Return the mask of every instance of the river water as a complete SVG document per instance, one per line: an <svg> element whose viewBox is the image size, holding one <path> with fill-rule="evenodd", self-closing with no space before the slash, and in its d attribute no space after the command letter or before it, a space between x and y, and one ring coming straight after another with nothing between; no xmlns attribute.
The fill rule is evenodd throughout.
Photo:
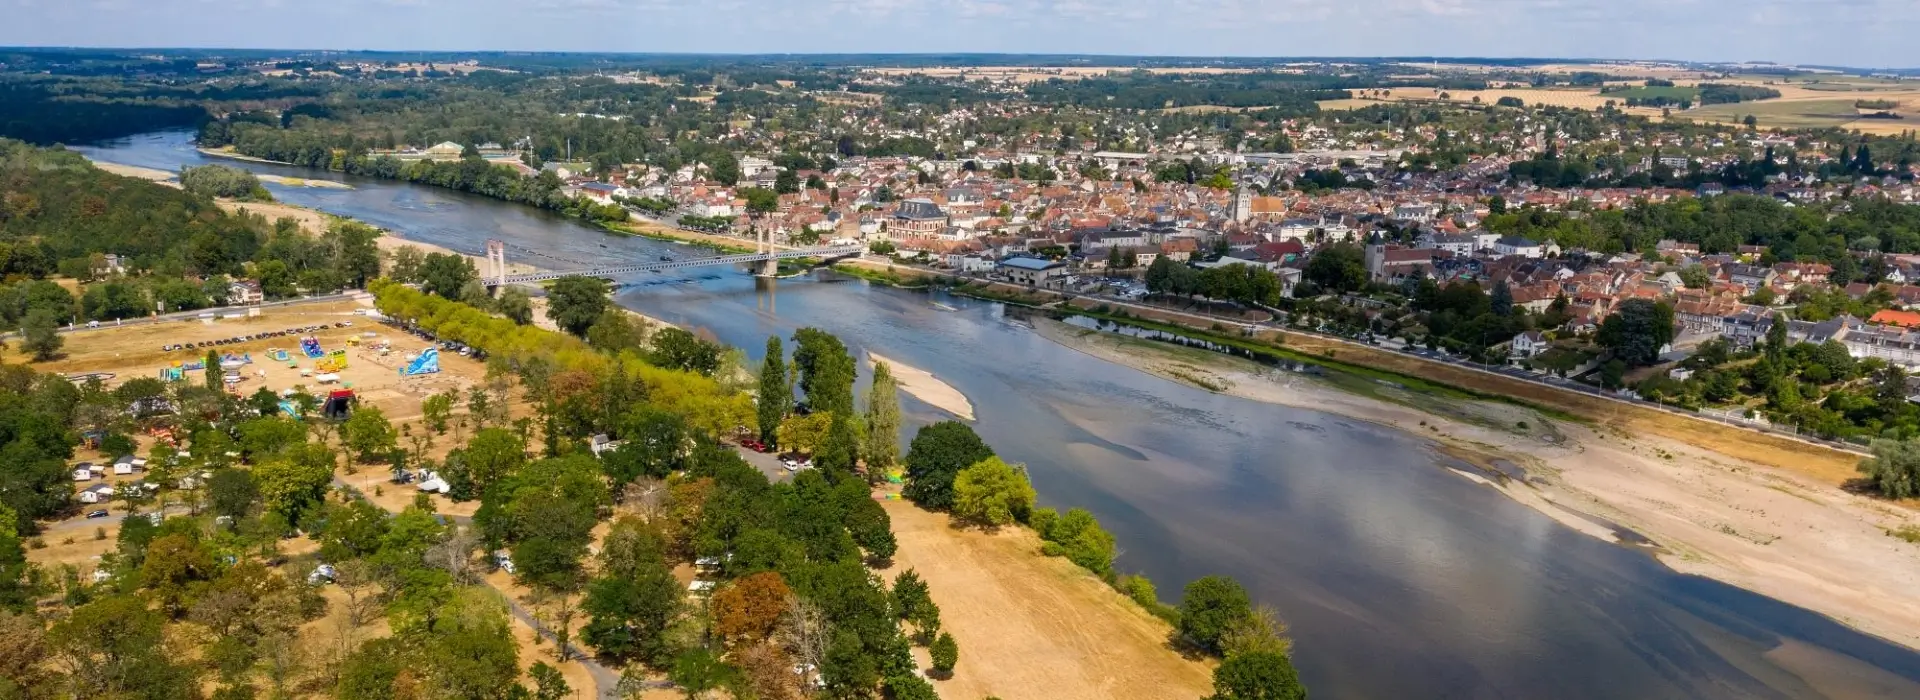
<svg viewBox="0 0 1920 700"><path fill-rule="evenodd" d="M1088 508L1119 538L1119 569L1149 575L1171 601L1187 581L1212 572L1234 576L1286 618L1297 641L1296 662L1316 698L1729 698L1920 697L1920 654L1854 631L1817 614L1703 578L1677 574L1638 551L1581 535L1493 491L1450 473L1414 436L1337 416L1215 395L1092 358L1038 336L997 304L878 287L826 274L768 285L731 268L704 268L638 279L618 293L618 302L759 354L767 338L812 325L835 333L857 352L868 349L930 372L964 392L976 406L978 432L1006 458L1027 464L1045 506ZM513 243L512 259L558 270L577 262L696 255L686 246L611 236L544 212L446 190L259 164L238 164L261 172L350 182L351 190L268 186L280 200L370 222L404 237L478 254L489 237ZM186 135L169 132L81 150L101 160L168 170L213 161L193 151ZM906 398L903 403L912 426L943 418L937 410Z"/></svg>

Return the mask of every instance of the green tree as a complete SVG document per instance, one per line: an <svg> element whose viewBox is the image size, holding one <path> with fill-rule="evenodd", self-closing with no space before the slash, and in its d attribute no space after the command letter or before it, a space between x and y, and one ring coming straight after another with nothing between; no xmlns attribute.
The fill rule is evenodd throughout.
<svg viewBox="0 0 1920 700"><path fill-rule="evenodd" d="M450 391L431 395L422 401L422 408L423 420L429 429L436 434L444 435L447 431L450 422L455 399L454 395Z"/></svg>
<svg viewBox="0 0 1920 700"><path fill-rule="evenodd" d="M582 608L591 618L582 631L583 639L603 654L617 658L638 659L656 662L664 660L672 647L667 632L683 613L681 586L663 561L656 558L643 559L629 570L604 573L590 583Z"/></svg>
<svg viewBox="0 0 1920 700"><path fill-rule="evenodd" d="M611 305L607 283L597 278L578 276L569 276L555 280L548 293L548 303L547 316L561 329L576 336L584 337L587 331Z"/></svg>
<svg viewBox="0 0 1920 700"><path fill-rule="evenodd" d="M1208 700L1306 700L1307 693L1287 655L1271 652L1251 652L1230 657L1214 670L1214 693Z"/></svg>
<svg viewBox="0 0 1920 700"><path fill-rule="evenodd" d="M606 352L615 353L631 349L639 349L646 339L646 329L640 321L620 308L608 306L587 330L585 338L590 346Z"/></svg>
<svg viewBox="0 0 1920 700"><path fill-rule="evenodd" d="M934 640L929 649L934 670L943 676L949 676L958 662L959 652L956 641L950 633L943 632Z"/></svg>
<svg viewBox="0 0 1920 700"><path fill-rule="evenodd" d="M778 195L775 191L756 187L740 188L738 194L747 201L746 207L749 213L756 217L769 213L777 209L778 205Z"/></svg>
<svg viewBox="0 0 1920 700"><path fill-rule="evenodd" d="M694 372L706 376L712 376L719 367L723 348L716 343L707 341L677 327L667 327L653 334L652 350L648 358L650 363L660 367Z"/></svg>
<svg viewBox="0 0 1920 700"><path fill-rule="evenodd" d="M779 194L786 194L797 193L800 188L800 181L796 173L791 170L783 169L776 176L774 191Z"/></svg>
<svg viewBox="0 0 1920 700"><path fill-rule="evenodd" d="M175 662L163 646L164 618L140 598L127 595L112 595L81 606L53 626L46 637L51 648L69 667L78 670L70 679L76 697L190 698L199 696L199 682L192 668Z"/></svg>
<svg viewBox="0 0 1920 700"><path fill-rule="evenodd" d="M470 282L477 280L478 274L471 260L464 256L452 253L428 253L421 265L419 275L422 281L423 289L429 293L450 300L458 300L462 289Z"/></svg>
<svg viewBox="0 0 1920 700"><path fill-rule="evenodd" d="M377 406L365 405L355 410L343 425L342 432L345 446L352 451L357 461L366 462L391 452L397 444L397 431Z"/></svg>
<svg viewBox="0 0 1920 700"><path fill-rule="evenodd" d="M1023 471L996 457L990 457L960 471L954 479L952 512L956 518L989 528L1002 526L1024 519L1032 508L1036 494Z"/></svg>
<svg viewBox="0 0 1920 700"><path fill-rule="evenodd" d="M1862 459L1858 465L1858 469L1881 495L1890 499L1904 499L1920 496L1920 439L1898 440L1878 439L1871 443L1872 457Z"/></svg>
<svg viewBox="0 0 1920 700"><path fill-rule="evenodd" d="M1180 605L1178 632L1197 647L1215 654L1223 652L1222 639L1231 631L1253 616L1252 604L1245 590L1233 579L1221 576L1205 576L1187 585Z"/></svg>
<svg viewBox="0 0 1920 700"><path fill-rule="evenodd" d="M533 312L531 298L525 290L518 286L511 285L500 292L499 296L494 306L497 311L518 325L530 325L533 320Z"/></svg>
<svg viewBox="0 0 1920 700"><path fill-rule="evenodd" d="M1322 248L1314 253L1303 273L1304 278L1325 289L1341 292L1353 291L1366 287L1368 276L1363 252L1359 246L1351 243L1337 243Z"/></svg>
<svg viewBox="0 0 1920 700"><path fill-rule="evenodd" d="M542 661L537 661L529 671L529 675L535 682L534 700L561 700L571 697L573 691L560 670Z"/></svg>
<svg viewBox="0 0 1920 700"><path fill-rule="evenodd" d="M227 518L235 525L249 514L256 503L260 501L261 494L249 471L234 468L216 470L208 482L208 495L210 508L215 515Z"/></svg>
<svg viewBox="0 0 1920 700"><path fill-rule="evenodd" d="M1617 310L1602 323L1596 338L1598 343L1612 350L1617 358L1632 366L1643 366L1651 364L1657 360L1662 350L1675 336L1673 309L1665 303L1642 299L1630 299L1620 304Z"/></svg>
<svg viewBox="0 0 1920 700"><path fill-rule="evenodd" d="M219 365L220 355L213 350L209 349L203 358L205 386L208 390L218 392L224 389L223 376Z"/></svg>
<svg viewBox="0 0 1920 700"><path fill-rule="evenodd" d="M669 678L685 692L688 700L693 700L718 687L733 676L732 669L708 649L696 647L682 652L674 661Z"/></svg>
<svg viewBox="0 0 1920 700"><path fill-rule="evenodd" d="M280 460L263 463L253 468L252 476L268 512L280 516L287 525L296 526L301 523L304 515L322 503L332 480L332 470L325 464L303 460Z"/></svg>
<svg viewBox="0 0 1920 700"><path fill-rule="evenodd" d="M908 674L889 676L885 682L887 696L893 700L938 700L939 696L930 682L917 676Z"/></svg>
<svg viewBox="0 0 1920 700"><path fill-rule="evenodd" d="M896 382L886 362L876 362L868 395L866 421L867 434L863 451L870 479L876 481L884 477L886 473L898 460L898 437L901 421Z"/></svg>
<svg viewBox="0 0 1920 700"><path fill-rule="evenodd" d="M836 479L840 476L852 474L857 463L859 439L856 435L854 426L855 418L845 414L830 414L831 422L826 437L816 455L816 464L820 470Z"/></svg>
<svg viewBox="0 0 1920 700"><path fill-rule="evenodd" d="M59 323L54 312L43 309L36 309L28 313L22 323L22 336L21 347L23 351L30 353L35 361L48 361L58 357L64 344L64 339L59 333Z"/></svg>
<svg viewBox="0 0 1920 700"><path fill-rule="evenodd" d="M853 385L855 381L856 367L854 360L843 343L835 336L818 328L800 328L793 337L797 345L793 357L793 363L800 376L799 386L806 396L807 407L813 412L850 416L854 415Z"/></svg>
<svg viewBox="0 0 1920 700"><path fill-rule="evenodd" d="M994 456L993 450L966 424L955 421L941 421L921 428L911 443L905 461L908 482L904 491L905 496L924 507L936 509L950 508L954 501L954 481L961 470Z"/></svg>
<svg viewBox="0 0 1920 700"><path fill-rule="evenodd" d="M780 338L776 335L768 338L765 354L762 364L757 395L757 419L761 441L770 446L776 445L779 425L791 409L791 391L786 382L784 351Z"/></svg>
<svg viewBox="0 0 1920 700"><path fill-rule="evenodd" d="M923 639L931 639L938 631L940 624L939 609L930 596L930 588L912 568L896 577L891 595L894 613L900 618L913 624Z"/></svg>

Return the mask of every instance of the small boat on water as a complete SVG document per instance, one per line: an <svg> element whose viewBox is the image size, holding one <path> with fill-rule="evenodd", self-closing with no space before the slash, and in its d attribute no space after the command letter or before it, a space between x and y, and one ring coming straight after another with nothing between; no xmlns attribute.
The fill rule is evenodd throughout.
<svg viewBox="0 0 1920 700"><path fill-rule="evenodd" d="M958 308L939 302L931 302L932 306L939 310L952 312L953 311L958 311Z"/></svg>

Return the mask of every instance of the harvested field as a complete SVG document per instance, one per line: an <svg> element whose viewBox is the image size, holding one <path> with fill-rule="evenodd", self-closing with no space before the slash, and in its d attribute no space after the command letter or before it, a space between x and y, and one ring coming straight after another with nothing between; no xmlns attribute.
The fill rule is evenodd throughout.
<svg viewBox="0 0 1920 700"><path fill-rule="evenodd" d="M1838 97L1832 92L1809 92L1813 99L1783 99L1758 102L1707 106L1675 114L1673 118L1683 118L1706 122L1738 123L1748 115L1753 115L1759 128L1834 128L1857 129L1867 133L1894 134L1920 128L1920 91L1867 93ZM1893 111L1906 119L1863 119L1863 111L1855 107L1855 102L1862 99L1883 100L1897 103Z"/></svg>
<svg viewBox="0 0 1920 700"><path fill-rule="evenodd" d="M1209 694L1212 673L1207 663L1185 659L1167 645L1171 628L1068 560L1040 556L1040 539L1025 528L1007 528L993 534L952 528L945 514L928 512L900 499L883 501L901 546L887 578L911 568L929 583L945 627L960 642L961 659L951 679L934 681L942 697L971 699L991 696L1009 700L1193 699Z"/></svg>

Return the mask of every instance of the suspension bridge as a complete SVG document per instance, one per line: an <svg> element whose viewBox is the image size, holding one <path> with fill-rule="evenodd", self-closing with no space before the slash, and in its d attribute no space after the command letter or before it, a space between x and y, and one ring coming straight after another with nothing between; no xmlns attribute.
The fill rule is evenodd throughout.
<svg viewBox="0 0 1920 700"><path fill-rule="evenodd" d="M714 257L679 259L595 266L583 262L535 253L571 264L581 265L583 269L515 274L507 274L506 252L509 245L497 240L489 240L487 246L488 269L484 281L497 287L513 284L535 283L573 276L579 276L615 279L679 269L724 265L762 263L761 276L774 275L778 261L805 258L834 259L859 256L866 248L859 244L773 250L769 241L767 251Z"/></svg>

